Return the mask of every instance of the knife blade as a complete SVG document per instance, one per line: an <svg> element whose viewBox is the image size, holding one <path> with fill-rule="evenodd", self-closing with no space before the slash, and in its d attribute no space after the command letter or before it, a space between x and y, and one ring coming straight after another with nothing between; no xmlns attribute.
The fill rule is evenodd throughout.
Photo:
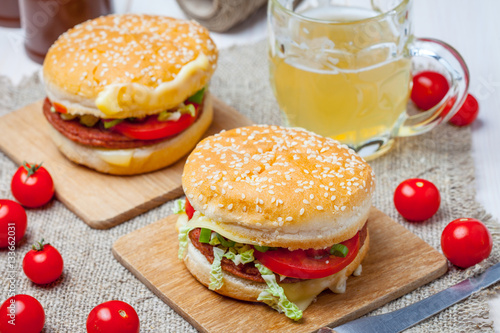
<svg viewBox="0 0 500 333"><path fill-rule="evenodd" d="M497 263L478 276L467 279L453 286L413 304L398 310L388 313L380 315L361 318L336 327L333 329L326 327L321 328L317 333L351 333L362 332L367 333L374 332L395 333L400 332L415 325L449 307L463 300L472 294L490 286L500 281L500 263Z"/></svg>

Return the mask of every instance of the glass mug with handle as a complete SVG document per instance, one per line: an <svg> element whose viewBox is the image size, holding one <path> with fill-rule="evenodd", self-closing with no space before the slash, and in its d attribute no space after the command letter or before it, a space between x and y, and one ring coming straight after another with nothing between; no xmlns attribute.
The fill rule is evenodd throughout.
<svg viewBox="0 0 500 333"><path fill-rule="evenodd" d="M381 155L390 149L395 137L421 134L450 119L463 103L467 94L469 79L468 69L459 53L446 43L437 40L415 38L412 34L412 0L269 0L268 11L270 72L271 84L278 103L286 118L287 125L305 128L321 135L334 138L348 145L369 160ZM430 110L412 115L406 110L411 89L412 79L411 69L413 57L422 57L439 65L449 80L450 88L446 96Z"/></svg>

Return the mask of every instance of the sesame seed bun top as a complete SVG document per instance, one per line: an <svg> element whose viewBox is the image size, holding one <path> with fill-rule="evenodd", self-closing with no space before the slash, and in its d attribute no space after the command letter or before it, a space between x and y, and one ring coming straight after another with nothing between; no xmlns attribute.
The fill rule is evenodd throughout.
<svg viewBox="0 0 500 333"><path fill-rule="evenodd" d="M206 29L195 22L159 16L127 14L103 16L78 25L61 35L48 52L42 69L47 92L51 100L65 105L72 114L92 114L102 118L113 118L138 117L159 112L177 105L206 85L215 69L218 55L217 50Z"/></svg>
<svg viewBox="0 0 500 333"><path fill-rule="evenodd" d="M202 214L217 224L217 229L227 237L235 240L244 239L246 243L291 248L322 248L351 238L365 224L371 204L371 198L374 188L374 175L369 165L352 150L332 139L323 137L301 129L272 126L251 126L219 133L200 142L188 158L182 178L183 189L193 207Z"/></svg>

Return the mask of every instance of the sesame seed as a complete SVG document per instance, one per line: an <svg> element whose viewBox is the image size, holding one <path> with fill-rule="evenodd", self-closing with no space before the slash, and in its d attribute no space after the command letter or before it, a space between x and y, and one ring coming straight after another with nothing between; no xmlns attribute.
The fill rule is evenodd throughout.
<svg viewBox="0 0 500 333"><path fill-rule="evenodd" d="M315 208L318 210L323 210L323 207L319 205Z"/></svg>
<svg viewBox="0 0 500 333"><path fill-rule="evenodd" d="M309 201L307 199L303 199L303 203L305 204L309 204Z"/></svg>
<svg viewBox="0 0 500 333"><path fill-rule="evenodd" d="M228 205L227 208L229 210L231 210L233 208L233 204L232 203Z"/></svg>
<svg viewBox="0 0 500 333"><path fill-rule="evenodd" d="M287 221L291 221L294 219L290 216L285 219Z"/></svg>
<svg viewBox="0 0 500 333"><path fill-rule="evenodd" d="M301 216L304 214L305 210L304 208L301 208L300 213Z"/></svg>

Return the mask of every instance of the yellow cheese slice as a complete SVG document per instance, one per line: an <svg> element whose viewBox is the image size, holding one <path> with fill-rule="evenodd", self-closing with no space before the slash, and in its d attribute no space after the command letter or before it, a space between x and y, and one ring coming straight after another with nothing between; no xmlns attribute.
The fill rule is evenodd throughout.
<svg viewBox="0 0 500 333"><path fill-rule="evenodd" d="M319 279L314 279L293 283L285 283L280 285L284 290L285 294L290 301L294 303L303 311L307 308L322 291L326 289L330 289L336 293L341 293L345 292L345 289L347 277L345 277L345 269L332 276Z"/></svg>
<svg viewBox="0 0 500 333"><path fill-rule="evenodd" d="M99 110L103 112L106 116L120 118L131 111L144 109L153 110L164 110L172 108L179 103L179 99L186 98L194 91L198 90L206 84L206 78L211 68L208 58L201 52L197 58L184 66L173 80L162 83L155 88L151 88L137 83L121 83L111 84L105 87L98 95L96 99L96 105Z"/></svg>
<svg viewBox="0 0 500 333"><path fill-rule="evenodd" d="M223 228L223 226L218 222L207 217L203 215L198 212L196 212L186 225L190 226L192 228L207 228L218 233L223 236L231 240L239 243L255 245L260 245L256 242L250 241L247 239L238 235L231 231Z"/></svg>
<svg viewBox="0 0 500 333"><path fill-rule="evenodd" d="M108 163L119 166L125 167L129 166L132 160L134 154L134 150L130 149L118 149L114 150L96 150L97 155L103 160Z"/></svg>

